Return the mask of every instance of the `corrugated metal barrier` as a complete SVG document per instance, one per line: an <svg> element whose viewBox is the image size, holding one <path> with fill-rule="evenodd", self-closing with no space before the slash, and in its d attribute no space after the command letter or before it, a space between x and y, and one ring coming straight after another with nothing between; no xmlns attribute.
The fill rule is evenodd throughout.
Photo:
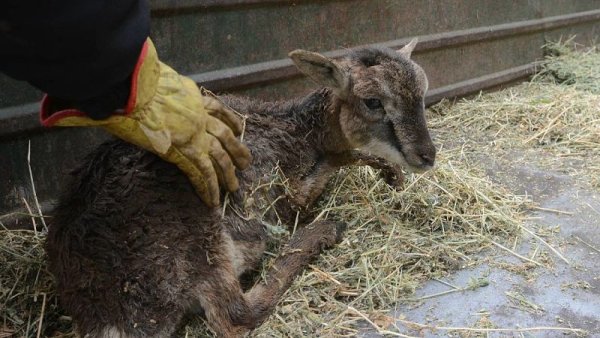
<svg viewBox="0 0 600 338"><path fill-rule="evenodd" d="M579 42L589 43L597 37L600 26L600 0L523 0L507 1L485 0L362 1L352 0L311 0L295 1L272 0L151 0L153 16L152 34L162 59L180 72L190 75L197 83L217 92L225 91L271 99L301 95L314 85L302 77L286 57L289 51L299 48L322 52L333 57L341 57L352 48L371 44L399 48L413 37L420 37L413 57L426 69L431 83L426 103L431 104L447 97L462 96L522 80L533 73L536 61L543 57L542 47L546 41L576 34ZM0 222L9 223L26 213L25 201L34 206L29 171L31 166L38 196L44 209L49 210L69 170L80 157L108 136L101 132L89 129L41 129L37 118L38 100L41 94L26 84L0 76L0 215ZM30 145L31 163L26 162Z"/></svg>

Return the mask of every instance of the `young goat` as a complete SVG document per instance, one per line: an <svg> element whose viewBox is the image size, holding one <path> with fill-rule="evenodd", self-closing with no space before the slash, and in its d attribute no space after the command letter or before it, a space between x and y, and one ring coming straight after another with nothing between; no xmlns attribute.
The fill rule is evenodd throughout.
<svg viewBox="0 0 600 338"><path fill-rule="evenodd" d="M400 165L414 171L425 171L434 165L435 151L426 126L423 100L428 84L424 71L410 59L415 41L398 51L373 48L361 49L340 60L332 60L316 53L293 51L290 56L300 70L325 88L316 91L301 99L283 103L266 103L228 96L222 100L235 109L248 114L244 138L253 155L253 166L239 174L240 190L228 196L225 210L208 208L200 200L185 176L174 166L146 151L121 141L113 141L100 146L76 172L69 192L60 202L48 235L47 248L50 270L54 274L61 303L74 320L83 337L162 337L172 335L185 313L202 310L211 328L221 337L237 337L257 326L270 314L295 277L311 259L340 240L343 225L321 220L298 228L262 280L245 292L238 279L243 272L258 268L269 237L264 224L279 221L292 226L300 213L310 211L310 205L318 198L330 177L339 167L349 165L369 165L383 169L388 177L401 178ZM286 189L280 185L258 188L277 165L289 181L293 192L286 194ZM259 203L251 195L259 191L272 206L269 212L252 212Z"/></svg>

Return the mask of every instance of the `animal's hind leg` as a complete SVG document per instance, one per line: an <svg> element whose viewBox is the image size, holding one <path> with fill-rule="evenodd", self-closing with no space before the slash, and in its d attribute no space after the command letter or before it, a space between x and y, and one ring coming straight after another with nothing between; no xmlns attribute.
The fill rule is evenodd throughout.
<svg viewBox="0 0 600 338"><path fill-rule="evenodd" d="M223 255L219 261L213 263L214 268L209 276L196 288L194 292L206 316L207 322L219 337L238 337L261 324L272 311L280 298L303 268L324 249L330 247L341 240L344 225L328 221L320 221L297 230L268 271L265 278L246 293L243 293L231 259Z"/></svg>
<svg viewBox="0 0 600 338"><path fill-rule="evenodd" d="M320 221L299 229L298 229L267 272L266 277L260 282L247 292L246 296L249 306L253 309L254 321L256 327L265 320L275 307L280 298L290 286L296 276L301 273L311 260L315 258L320 254L322 250L328 248L341 241L343 231L345 230L345 224L328 221Z"/></svg>
<svg viewBox="0 0 600 338"><path fill-rule="evenodd" d="M207 280L198 290L198 299L205 315L207 323L216 334L217 337L232 338L241 336L254 327L252 311L248 304L241 288L233 273L227 273L227 277L223 279L215 279Z"/></svg>

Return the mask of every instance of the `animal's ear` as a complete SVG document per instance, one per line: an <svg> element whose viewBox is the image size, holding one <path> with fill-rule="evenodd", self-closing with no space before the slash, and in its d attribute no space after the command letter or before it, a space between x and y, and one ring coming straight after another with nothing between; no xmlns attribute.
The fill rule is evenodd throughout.
<svg viewBox="0 0 600 338"><path fill-rule="evenodd" d="M289 56L301 72L309 77L320 85L334 89L338 94L342 94L347 90L349 82L349 74L342 69L336 62L320 54L302 50L296 50L289 53Z"/></svg>
<svg viewBox="0 0 600 338"><path fill-rule="evenodd" d="M409 43L402 48L396 51L399 53L403 55L407 58L410 58L413 51L418 41L418 39L417 38L413 38Z"/></svg>

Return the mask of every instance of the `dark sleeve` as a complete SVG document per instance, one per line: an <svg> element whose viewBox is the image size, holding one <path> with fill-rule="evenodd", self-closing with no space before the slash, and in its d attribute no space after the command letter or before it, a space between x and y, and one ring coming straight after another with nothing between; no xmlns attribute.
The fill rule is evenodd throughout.
<svg viewBox="0 0 600 338"><path fill-rule="evenodd" d="M0 5L0 71L16 79L26 81L49 95L65 102L72 103L92 117L99 118L105 117L115 110L124 106L129 94L130 76L137 61L142 45L149 34L150 16L147 1L143 0L36 0L1 0Z"/></svg>

